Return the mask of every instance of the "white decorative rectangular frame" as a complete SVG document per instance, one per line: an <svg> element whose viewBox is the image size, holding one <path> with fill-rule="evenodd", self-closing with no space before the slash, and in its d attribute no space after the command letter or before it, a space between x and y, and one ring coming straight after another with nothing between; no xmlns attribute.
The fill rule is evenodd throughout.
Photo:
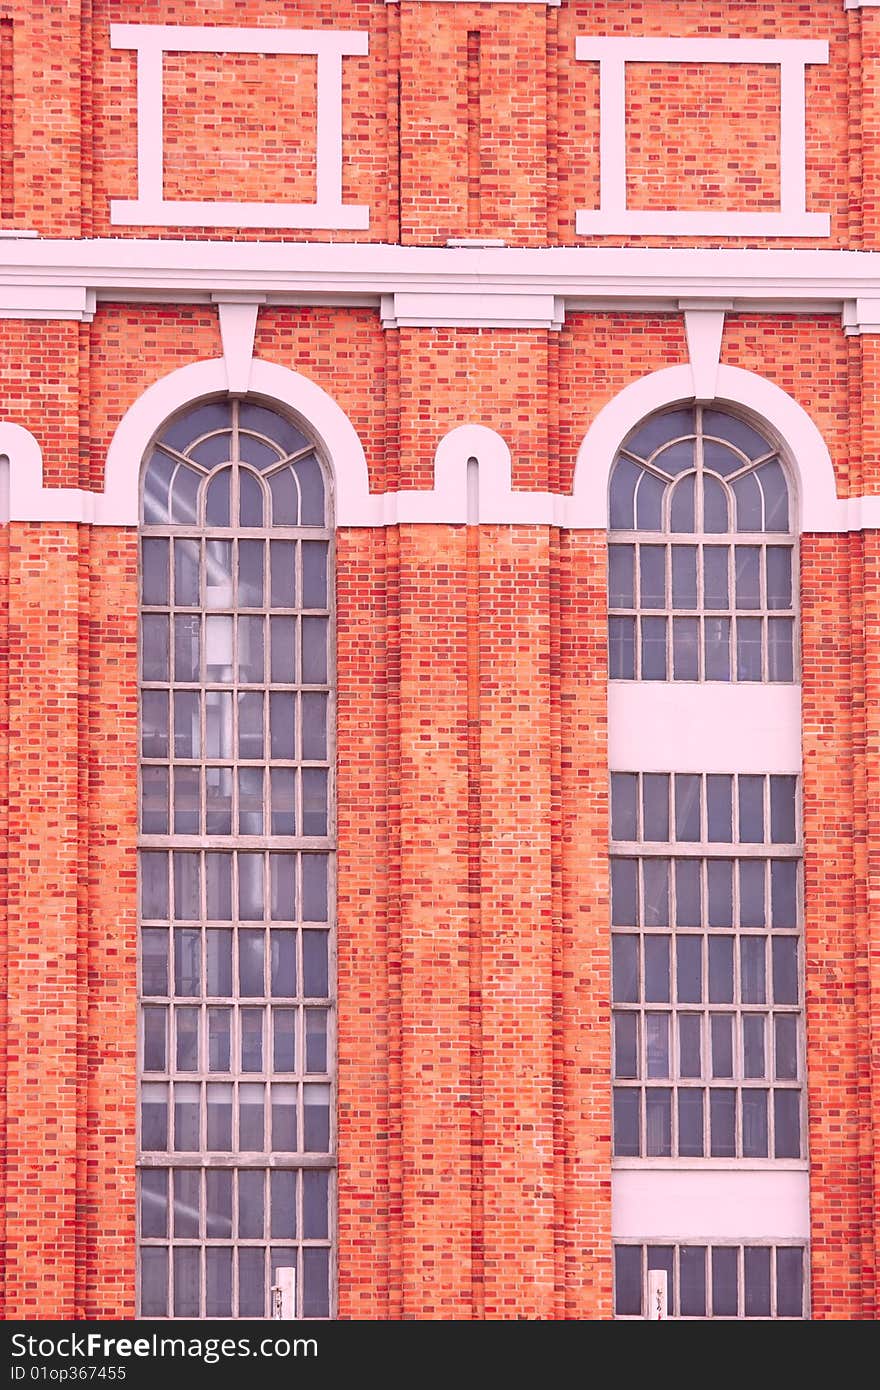
<svg viewBox="0 0 880 1390"><path fill-rule="evenodd" d="M145 225L366 230L369 225L369 206L342 204L342 56L368 54L368 34L364 31L275 29L135 24L111 24L110 47L137 51L138 191L136 199L110 200L110 219L113 226ZM317 97L316 202L301 203L165 200L163 184L163 55L168 52L252 54L291 54L317 57Z"/></svg>
<svg viewBox="0 0 880 1390"><path fill-rule="evenodd" d="M806 136L805 65L828 62L828 42L820 40L730 40L726 39L595 37L576 38L576 59L600 62L600 208L576 211L577 234L608 234L715 236L829 236L830 215L806 211ZM745 63L780 66L780 209L768 212L629 210L626 205L626 117L625 70L627 62L713 64Z"/></svg>

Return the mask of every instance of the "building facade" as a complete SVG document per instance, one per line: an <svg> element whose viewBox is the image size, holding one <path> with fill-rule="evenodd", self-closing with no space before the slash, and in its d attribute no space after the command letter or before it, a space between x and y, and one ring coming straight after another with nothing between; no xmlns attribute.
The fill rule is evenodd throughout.
<svg viewBox="0 0 880 1390"><path fill-rule="evenodd" d="M14 1318L268 1317L277 1292L287 1315L352 1319L603 1319L651 1316L659 1296L671 1317L872 1319L877 1315L880 1086L880 202L880 3L876 0L284 0L7 2L0 14L0 816L3 1315Z"/></svg>

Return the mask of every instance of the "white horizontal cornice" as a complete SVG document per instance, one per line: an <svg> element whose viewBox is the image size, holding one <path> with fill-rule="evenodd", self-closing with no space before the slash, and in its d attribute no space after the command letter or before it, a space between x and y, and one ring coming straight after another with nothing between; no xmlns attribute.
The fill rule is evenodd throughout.
<svg viewBox="0 0 880 1390"><path fill-rule="evenodd" d="M839 311L849 302L848 327L860 323L858 301L873 307L880 298L880 252L801 250L409 247L384 244L329 244L120 239L88 240L19 240L0 245L0 317L92 317L95 300L210 302L214 296L235 293L261 296L265 303L376 305L388 325L559 327L561 310L632 308L676 312L682 299L691 305L723 301L733 309L794 312Z"/></svg>

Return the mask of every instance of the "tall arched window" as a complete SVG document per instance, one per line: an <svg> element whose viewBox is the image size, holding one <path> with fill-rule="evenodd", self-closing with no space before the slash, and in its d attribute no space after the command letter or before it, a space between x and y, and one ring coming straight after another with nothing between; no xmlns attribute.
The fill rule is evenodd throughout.
<svg viewBox="0 0 880 1390"><path fill-rule="evenodd" d="M609 643L611 679L698 681L792 682L796 675L796 627L794 616L796 546L789 484L777 448L754 427L729 414L697 406L655 414L629 434L612 471L610 498Z"/></svg>
<svg viewBox="0 0 880 1390"><path fill-rule="evenodd" d="M792 704L779 686L797 680L797 545L792 490L777 448L760 430L729 413L692 405L654 414L631 431L618 453L610 483L609 646L611 680L658 683L609 693L614 1215L616 1316L644 1317L659 1280L672 1317L802 1317L807 1306L806 1206L796 1182L806 1159L800 783L799 757L749 730L757 709L772 722ZM768 1218L780 1189L774 1177L791 1172L795 1191L788 1230ZM717 693L710 682L761 684L763 691ZM691 682L695 688L672 699L659 683ZM717 1219L705 1213L709 1179ZM687 1185L669 1185L687 1171Z"/></svg>
<svg viewBox="0 0 880 1390"><path fill-rule="evenodd" d="M267 1317L275 1287L299 1317L328 1317L331 1311L333 975L332 540L329 486L314 444L297 424L261 403L224 399L198 405L171 421L156 439L145 463L142 497L141 579L139 1312L143 1317Z"/></svg>

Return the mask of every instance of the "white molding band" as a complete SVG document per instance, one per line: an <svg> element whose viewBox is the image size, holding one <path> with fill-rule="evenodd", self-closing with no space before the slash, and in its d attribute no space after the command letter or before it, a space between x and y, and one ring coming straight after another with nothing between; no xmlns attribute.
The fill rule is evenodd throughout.
<svg viewBox="0 0 880 1390"><path fill-rule="evenodd" d="M80 322L92 322L96 309L96 292L83 285L66 286L61 284L39 285L20 285L13 284L0 287L0 319L70 320Z"/></svg>
<svg viewBox="0 0 880 1390"><path fill-rule="evenodd" d="M608 480L621 440L647 415L666 406L694 400L696 375L692 364L666 368L642 378L622 390L598 412L578 451L571 495L513 490L509 446L495 431L477 424L458 426L441 439L436 449L434 486L430 489L371 494L364 448L350 420L327 392L302 374L252 356L238 343L224 357L183 366L152 384L122 418L108 450L104 493L43 487L41 453L33 437L12 422L0 427L13 432L6 452L10 458L10 512L13 520L68 520L110 525L138 524L138 468L152 438L167 418L187 405L214 394L248 390L275 401L299 415L316 436L335 474L337 525L373 527L411 522L462 524L467 520L467 462L474 457L478 465L478 517L483 523L550 525L571 529L606 530ZM805 410L779 387L752 373L719 364L715 402L747 408L779 439L796 471L801 531L833 533L880 527L880 496L837 499L832 462L823 438ZM256 304L225 307L227 326L230 311L255 319Z"/></svg>
<svg viewBox="0 0 880 1390"><path fill-rule="evenodd" d="M806 210L806 138L805 74L807 65L828 63L829 45L822 40L621 37L581 36L576 38L576 59L599 62L600 176L600 204L597 210L577 210L576 230L579 235L788 236L829 236L831 216ZM627 208L626 171L626 62L713 64L772 64L780 67L780 209L766 212L714 210L696 211L631 210Z"/></svg>
<svg viewBox="0 0 880 1390"><path fill-rule="evenodd" d="M320 29L309 30L117 23L110 26L110 47L137 51L138 185L137 198L110 200L110 225L200 226L254 228L341 229L366 230L369 225L369 207L343 204L342 173L342 57L368 54L368 34L364 31ZM163 185L163 57L170 52L316 56L317 60L317 95L316 202L300 203L166 200Z"/></svg>
<svg viewBox="0 0 880 1390"><path fill-rule="evenodd" d="M381 243L251 242L204 238L164 240L129 237L73 240L15 239L4 242L0 271L0 307L15 317L48 316L56 293L61 314L71 306L64 297L75 293L77 310L90 292L98 301L210 303L215 296L265 297L267 304L373 304L378 309L384 295L399 299L401 315L439 326L414 296L433 296L430 311L448 320L450 296L470 296L469 311L478 299L480 326L501 326L510 314L512 296L535 301L523 317L536 324L543 318L553 325L562 311L630 309L647 312L676 312L680 305L754 312L838 313L848 304L853 322L880 297L880 252L822 250L562 247L530 248L472 246L414 247Z"/></svg>
<svg viewBox="0 0 880 1390"><path fill-rule="evenodd" d="M547 7L559 7L563 0L478 0L482 4L495 4L499 3L510 4L542 4ZM384 4L399 4L403 3L426 4L436 3L457 4L473 4L475 0L384 0ZM880 0L875 1L880 4Z"/></svg>
<svg viewBox="0 0 880 1390"><path fill-rule="evenodd" d="M802 766L801 729L801 689L799 685L768 684L608 681L609 768L613 771L689 771L799 774Z"/></svg>
<svg viewBox="0 0 880 1390"><path fill-rule="evenodd" d="M425 292L398 291L381 297L380 314L383 328L438 327L479 327L560 330L565 322L565 307L563 298L554 295L519 291L505 293Z"/></svg>
<svg viewBox="0 0 880 1390"><path fill-rule="evenodd" d="M684 1162L667 1169L637 1168L612 1170L612 1238L656 1242L735 1240L741 1243L809 1239L809 1174L805 1167L729 1168L719 1170Z"/></svg>
<svg viewBox="0 0 880 1390"><path fill-rule="evenodd" d="M844 6L845 10L852 10L866 8L880 7L880 0L845 0Z"/></svg>

